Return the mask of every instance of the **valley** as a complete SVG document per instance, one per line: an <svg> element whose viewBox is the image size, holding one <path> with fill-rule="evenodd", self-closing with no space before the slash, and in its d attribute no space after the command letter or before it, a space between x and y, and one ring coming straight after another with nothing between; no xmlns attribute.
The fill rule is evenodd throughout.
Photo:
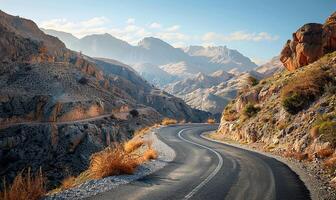
<svg viewBox="0 0 336 200"><path fill-rule="evenodd" d="M234 1L195 2L187 0L185 4L174 0L170 2L108 2L102 3L85 0L50 2L32 2L28 3L1 1L0 15L0 200L153 199L206 199L269 200L295 199L336 200L336 15L331 2L289 2L281 4L272 0L266 4L252 2L238 3ZM256 15L253 9L263 10Z"/></svg>

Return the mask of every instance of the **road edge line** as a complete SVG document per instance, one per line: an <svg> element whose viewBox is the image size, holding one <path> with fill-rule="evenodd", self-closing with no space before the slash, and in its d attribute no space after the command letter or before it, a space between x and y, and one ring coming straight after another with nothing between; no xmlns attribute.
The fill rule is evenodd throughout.
<svg viewBox="0 0 336 200"><path fill-rule="evenodd" d="M218 162L217 166L213 172L205 179L190 192L184 197L184 199L188 199L190 198L205 185L217 174L223 165L223 159L220 154L216 151L212 149L211 148L197 143L186 139L181 135L183 131L184 131L190 128L185 128L187 129L183 129L178 132L178 137L182 140L191 144L193 144L200 147L204 148L214 153L218 158L219 159Z"/></svg>

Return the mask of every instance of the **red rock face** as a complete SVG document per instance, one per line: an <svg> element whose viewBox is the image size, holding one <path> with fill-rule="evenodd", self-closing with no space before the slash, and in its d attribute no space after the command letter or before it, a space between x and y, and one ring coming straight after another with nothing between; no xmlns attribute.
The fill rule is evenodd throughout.
<svg viewBox="0 0 336 200"><path fill-rule="evenodd" d="M326 20L325 24L310 23L303 26L294 33L293 34L293 39L287 41L281 53L280 60L289 71L293 71L301 67L309 64L317 60L324 55L328 53L332 52L336 50L336 11Z"/></svg>

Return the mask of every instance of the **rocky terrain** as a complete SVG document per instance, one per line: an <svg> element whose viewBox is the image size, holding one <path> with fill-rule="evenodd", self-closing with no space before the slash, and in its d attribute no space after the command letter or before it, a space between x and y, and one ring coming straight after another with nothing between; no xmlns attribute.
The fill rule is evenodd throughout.
<svg viewBox="0 0 336 200"><path fill-rule="evenodd" d="M190 108L181 100L156 88L140 77L138 73L128 66L116 61L104 59L94 59L67 49L63 43L55 37L45 34L30 20L12 16L0 11L0 62L0 176L5 178L10 182L15 176L17 172L30 167L33 172L41 167L48 179L48 188L58 185L60 180L70 175L78 175L82 170L86 169L91 155L114 142L119 142L131 137L136 129L158 122L163 116L189 121L203 121L209 117L209 113L204 112Z"/></svg>
<svg viewBox="0 0 336 200"><path fill-rule="evenodd" d="M336 47L334 41L336 18L336 12L323 24L306 24L293 34L294 40L287 43L282 51L280 58L287 70L276 73L272 76L262 80L253 87L243 89L238 96L226 106L223 112L220 125L216 135L252 145L257 143L264 151L271 151L283 156L295 158L315 169L316 176L334 186L336 181L335 175L336 163L336 109Z"/></svg>
<svg viewBox="0 0 336 200"><path fill-rule="evenodd" d="M41 29L46 33L57 37L65 43L68 48L78 51L81 51L85 54L94 57L103 57L118 60L127 64L132 65L151 64L157 67L161 68L161 66L169 64L174 65L174 64L183 63L186 71L191 70L194 68L197 72L210 73L220 70L228 70L236 68L240 71L250 70L258 66L236 50L229 49L225 46L213 47L191 46L184 49L176 48L165 42L157 38L151 37L147 37L143 39L135 46L131 45L126 42L116 38L109 34L101 34L89 35L79 39L68 33L47 29Z"/></svg>
<svg viewBox="0 0 336 200"><path fill-rule="evenodd" d="M196 77L189 78L167 85L164 90L181 98L189 105L195 108L208 111L214 114L220 114L224 108L232 99L236 97L238 90L253 85L253 81L257 81L263 76L253 71L250 72L240 73L236 75L222 71L218 71L208 75L200 73L195 76Z"/></svg>
<svg viewBox="0 0 336 200"><path fill-rule="evenodd" d="M335 14L329 17L324 24L312 23L306 24L297 30L293 35L293 40L288 40L282 51L280 59L284 65L289 71L293 71L299 68L315 61L327 53L334 52L336 45L336 26L335 22L336 18Z"/></svg>
<svg viewBox="0 0 336 200"><path fill-rule="evenodd" d="M52 30L44 30L45 32L58 37L66 43L71 48L77 50L81 50L89 55L99 57L114 58L130 64L136 71L150 83L163 89L169 93L183 99L189 105L194 108L207 111L218 116L230 100L235 97L238 89L245 85L250 83L251 77L258 79L271 75L279 69L282 65L277 57L268 63L258 68L251 60L235 50L230 49L225 46L213 47L192 46L182 49L175 48L160 39L150 37L142 39L137 46L130 45L108 34L87 36L81 39L77 39L70 34ZM225 71L232 71L235 73L229 73Z"/></svg>

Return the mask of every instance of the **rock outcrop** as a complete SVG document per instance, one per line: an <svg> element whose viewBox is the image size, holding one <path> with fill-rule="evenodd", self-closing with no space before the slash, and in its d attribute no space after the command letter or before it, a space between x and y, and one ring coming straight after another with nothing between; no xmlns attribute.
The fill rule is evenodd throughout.
<svg viewBox="0 0 336 200"><path fill-rule="evenodd" d="M332 52L336 50L336 11L328 18L324 24L313 23L305 24L294 33L293 34L293 39L287 41L281 53L280 60L289 71L293 71L301 67L309 64L315 61L324 55L328 53Z"/></svg>
<svg viewBox="0 0 336 200"><path fill-rule="evenodd" d="M159 122L163 116L191 121L203 121L209 117L209 113L198 111L186 105L182 100L157 89L140 77L133 69L121 63L93 59L79 53L66 49L64 44L55 37L44 34L32 21L9 15L0 10L0 176L11 182L17 173L23 169L30 167L34 173L40 166L49 180L49 186L55 186L65 177L71 175L77 175L87 167L90 155L115 142L120 142L132 136L135 130ZM135 109L139 115L134 116L130 112Z"/></svg>

